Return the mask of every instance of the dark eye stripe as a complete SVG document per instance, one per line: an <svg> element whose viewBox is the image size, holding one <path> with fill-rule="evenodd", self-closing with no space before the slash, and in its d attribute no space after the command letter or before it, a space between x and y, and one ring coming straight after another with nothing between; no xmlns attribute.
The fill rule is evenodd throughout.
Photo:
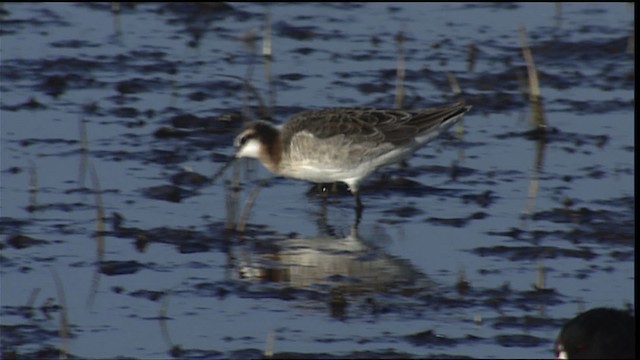
<svg viewBox="0 0 640 360"><path fill-rule="evenodd" d="M241 138L239 142L240 146L244 145L246 142L254 137L253 134L247 134Z"/></svg>

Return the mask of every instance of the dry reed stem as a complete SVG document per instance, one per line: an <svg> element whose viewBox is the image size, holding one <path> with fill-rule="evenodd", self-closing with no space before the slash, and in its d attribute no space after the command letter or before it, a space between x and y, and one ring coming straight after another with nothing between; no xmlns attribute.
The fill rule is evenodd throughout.
<svg viewBox="0 0 640 360"><path fill-rule="evenodd" d="M170 336L166 320L168 312L168 303L169 293L167 292L161 297L160 301L159 316L158 315L159 320L159 324L162 336L165 343L170 350L174 347L173 342Z"/></svg>
<svg viewBox="0 0 640 360"><path fill-rule="evenodd" d="M268 9L265 15L265 24L263 41L262 52L263 56L271 56L272 54L271 28L270 13Z"/></svg>
<svg viewBox="0 0 640 360"><path fill-rule="evenodd" d="M534 211L536 203L539 186L539 174L542 168L542 164L545 144L544 145L544 140L539 140L537 144L536 158L529 185L527 200L527 203L523 212L524 217L521 226L526 228L527 221L530 216Z"/></svg>
<svg viewBox="0 0 640 360"><path fill-rule="evenodd" d="M634 54L635 52L635 22L634 20L633 25L628 40L626 52L629 54Z"/></svg>
<svg viewBox="0 0 640 360"><path fill-rule="evenodd" d="M247 198L244 206L243 211L239 219L238 224L235 230L239 232L244 232L246 229L246 224L251 210L259 192L264 185L268 182L269 178L260 181L254 188Z"/></svg>
<svg viewBox="0 0 640 360"><path fill-rule="evenodd" d="M403 47L404 37L402 30L396 35L397 53L397 77L396 86L395 109L403 109L404 93L404 81L406 74L406 69L404 51Z"/></svg>
<svg viewBox="0 0 640 360"><path fill-rule="evenodd" d="M555 7L554 5L555 10L555 14L554 17L556 21L556 27L560 28L562 24L562 3L560 2L555 2Z"/></svg>
<svg viewBox="0 0 640 360"><path fill-rule="evenodd" d="M104 235L105 229L105 225L104 221L105 217L103 204L101 194L101 188L97 172L93 164L89 164L90 173L93 187L94 189L94 195L96 211L96 265L92 280L92 284L87 302L87 307L91 308L95 300L95 298L99 285L100 273L99 269L104 258L105 250L105 240Z"/></svg>
<svg viewBox="0 0 640 360"><path fill-rule="evenodd" d="M460 95L462 92L456 77L455 76L452 72L448 71L447 72L446 74L449 81L452 91L455 95Z"/></svg>
<svg viewBox="0 0 640 360"><path fill-rule="evenodd" d="M267 335L265 343L265 348L264 357L269 359L273 358L274 352L274 345L275 335L273 329L270 329Z"/></svg>
<svg viewBox="0 0 640 360"><path fill-rule="evenodd" d="M540 97L540 93L538 77L536 69L531 50L528 44L527 39L525 28L522 25L519 29L519 34L522 47L522 51L527 67L528 74L529 80L529 90L530 98L532 101L536 100Z"/></svg>
<svg viewBox="0 0 640 360"><path fill-rule="evenodd" d="M472 42L468 44L467 49L467 71L472 73L474 69L477 56L477 49L473 42Z"/></svg>
<svg viewBox="0 0 640 360"><path fill-rule="evenodd" d="M79 187L83 189L85 187L86 179L86 175L88 163L88 145L87 132L86 125L82 117L79 122L80 153L81 155L79 167L79 177L78 181L79 183Z"/></svg>
<svg viewBox="0 0 640 360"><path fill-rule="evenodd" d="M65 292L60 278L55 270L51 268L52 277L53 277L55 286L61 309L60 313L59 326L59 335L62 340L62 345L60 351L60 359L67 359L68 349L68 345L70 333L68 322L68 310L66 302Z"/></svg>
<svg viewBox="0 0 640 360"><path fill-rule="evenodd" d="M28 209L35 212L37 205L38 180L37 171L35 163L31 159L29 162L29 205Z"/></svg>
<svg viewBox="0 0 640 360"><path fill-rule="evenodd" d="M37 297L39 294L41 290L40 288L34 288L31 293L27 301L26 306L27 307L29 308L33 308Z"/></svg>
<svg viewBox="0 0 640 360"><path fill-rule="evenodd" d="M234 162L233 171L233 176L230 184L227 182L225 182L225 191L226 215L225 230L230 230L234 229L238 213L238 208L240 188L240 170L238 162Z"/></svg>
<svg viewBox="0 0 640 360"><path fill-rule="evenodd" d="M256 111L259 117L265 117L261 114L265 114L268 112L264 101L260 95L257 89L246 79L236 76L232 75L220 74L216 74L217 76L226 77L239 80L243 82L245 89L246 94L250 94L254 96L254 97L258 103L258 110ZM248 103L249 96L245 96L243 99L243 120L251 118L248 113L249 108Z"/></svg>
<svg viewBox="0 0 640 360"><path fill-rule="evenodd" d="M273 81L272 74L272 36L271 17L268 8L265 17L265 22L262 53L263 53L265 76L266 83L268 84L269 98L269 105L266 111L266 117L271 117L275 108L276 98L276 94L275 85Z"/></svg>
<svg viewBox="0 0 640 360"><path fill-rule="evenodd" d="M226 215L224 229L226 230L230 230L234 228L235 221L236 207L234 199L235 198L233 194L230 186L228 182L225 182L223 186L225 190L225 211Z"/></svg>
<svg viewBox="0 0 640 360"><path fill-rule="evenodd" d="M536 276L535 285L534 285L537 290L545 290L546 288L546 271L541 261L538 261L536 268Z"/></svg>

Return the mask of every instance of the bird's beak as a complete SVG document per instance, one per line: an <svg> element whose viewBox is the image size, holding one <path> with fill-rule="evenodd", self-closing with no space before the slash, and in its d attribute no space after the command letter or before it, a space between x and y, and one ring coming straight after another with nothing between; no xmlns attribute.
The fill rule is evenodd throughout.
<svg viewBox="0 0 640 360"><path fill-rule="evenodd" d="M223 174L237 158L235 155L232 158L218 170L213 176L211 180L211 184L215 183L215 182L219 176L220 177Z"/></svg>

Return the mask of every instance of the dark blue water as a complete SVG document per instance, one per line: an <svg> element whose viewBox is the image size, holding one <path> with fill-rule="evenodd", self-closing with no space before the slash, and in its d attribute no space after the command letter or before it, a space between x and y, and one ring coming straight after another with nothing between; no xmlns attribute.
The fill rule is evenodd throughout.
<svg viewBox="0 0 640 360"><path fill-rule="evenodd" d="M634 306L635 202L634 189L634 55L629 48L634 8L627 4L213 4L120 4L66 4L4 3L0 17L1 241L1 341L3 354L57 357L59 350L81 358L128 357L258 357L273 351L275 356L366 357L550 357L559 326L582 308ZM270 176L259 164L241 164L235 171L241 181L237 200L228 200L234 169L215 185L183 180L212 175L232 153L232 139L242 125L241 117L272 117L277 124L301 109L341 106L396 107L398 57L402 56L405 68L403 108L418 109L464 97L473 107L461 126L417 152L406 167L392 166L363 184L364 216L355 232L351 195L316 196L307 182L274 177L256 196L243 233L234 231L257 180ZM534 110L525 93L527 74L517 31L524 26L539 75L546 135L531 133ZM264 57L265 28L270 28L271 57ZM450 82L454 77L463 93L456 97Z"/></svg>

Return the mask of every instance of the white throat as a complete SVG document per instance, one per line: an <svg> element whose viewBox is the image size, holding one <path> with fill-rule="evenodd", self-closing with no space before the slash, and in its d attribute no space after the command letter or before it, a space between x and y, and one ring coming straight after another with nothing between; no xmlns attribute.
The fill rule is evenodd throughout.
<svg viewBox="0 0 640 360"><path fill-rule="evenodd" d="M243 157L258 158L260 151L262 145L260 141L256 139L250 139L241 147L240 147L236 153L236 157L239 158Z"/></svg>

